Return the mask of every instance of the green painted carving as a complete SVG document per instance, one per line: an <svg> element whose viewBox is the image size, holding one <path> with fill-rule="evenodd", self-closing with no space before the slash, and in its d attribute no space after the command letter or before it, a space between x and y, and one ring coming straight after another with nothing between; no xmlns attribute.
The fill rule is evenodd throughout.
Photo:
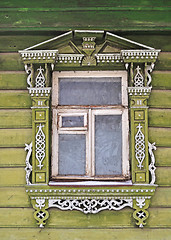
<svg viewBox="0 0 171 240"><path fill-rule="evenodd" d="M69 32L60 36L36 45L20 52L22 59L25 64L25 70L28 75L27 80L28 88L32 101L32 142L26 145L27 154L26 161L26 180L27 184L26 189L30 197L32 206L35 210L34 217L37 221L40 227L44 227L49 216L48 209L51 207L55 207L61 210L78 210L86 214L91 213L95 214L103 210L119 210L126 206L134 209L133 217L136 221L136 225L143 227L149 214L147 210L150 203L150 199L154 193L156 188L155 181L155 160L153 152L155 148L154 144L148 143L148 101L151 91L151 73L160 50L156 50L150 47L137 43L128 40L110 33L105 35L103 31L75 31L75 34ZM128 90L130 110L131 142L130 146L132 181L129 185L107 187L106 185L99 187L86 186L74 188L70 186L66 187L54 186L49 186L49 165L50 157L49 138L50 120L49 115L51 88L51 76L55 66L57 70L61 69L68 70L118 70L126 68L128 75ZM59 50L47 50L48 48L57 49ZM151 159L150 163L149 155Z"/></svg>

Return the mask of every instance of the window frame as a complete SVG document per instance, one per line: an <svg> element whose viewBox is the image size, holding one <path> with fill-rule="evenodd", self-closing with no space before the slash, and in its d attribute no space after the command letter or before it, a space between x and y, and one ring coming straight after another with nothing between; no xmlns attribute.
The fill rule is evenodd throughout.
<svg viewBox="0 0 171 240"><path fill-rule="evenodd" d="M63 72L54 71L52 78L52 147L51 170L51 179L56 181L67 180L74 180L72 181L81 180L126 180L130 179L129 158L129 131L128 108L128 98L127 89L128 85L127 72L125 71L61 71ZM122 103L119 105L110 105L86 106L82 105L74 106L71 105L67 106L58 106L59 88L59 79L62 78L67 78L67 77L75 79L76 78L89 78L96 77L94 78L111 77L120 77L121 81ZM107 175L103 176L95 176L95 163L93 147L92 146L94 137L94 125L95 115L106 115L104 114L111 115L122 115L122 175L115 175L111 177ZM86 134L86 175L82 176L74 176L70 175L64 176L58 175L58 133L79 134ZM60 116L64 116L70 115L74 116L79 115L87 115L88 121L88 125L89 131L86 127L72 128L61 128L61 123Z"/></svg>

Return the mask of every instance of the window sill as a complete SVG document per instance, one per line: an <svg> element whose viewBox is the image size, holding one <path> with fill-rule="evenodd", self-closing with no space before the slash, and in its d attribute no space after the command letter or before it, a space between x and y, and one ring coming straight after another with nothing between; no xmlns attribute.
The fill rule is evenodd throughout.
<svg viewBox="0 0 171 240"><path fill-rule="evenodd" d="M49 186L79 186L77 187L86 186L91 186L89 187L98 186L102 187L105 186L103 187L110 186L129 186L133 185L132 181L128 180L130 181L122 181L124 182L118 181L88 181L66 182L59 182L51 181L49 182Z"/></svg>

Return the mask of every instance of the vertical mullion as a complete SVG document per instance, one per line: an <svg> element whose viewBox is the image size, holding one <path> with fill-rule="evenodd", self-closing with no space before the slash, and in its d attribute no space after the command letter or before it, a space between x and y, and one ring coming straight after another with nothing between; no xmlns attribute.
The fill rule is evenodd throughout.
<svg viewBox="0 0 171 240"><path fill-rule="evenodd" d="M95 116L94 111L91 111L91 141L92 139L91 146L91 162L92 168L91 166L92 172L92 176L95 176Z"/></svg>

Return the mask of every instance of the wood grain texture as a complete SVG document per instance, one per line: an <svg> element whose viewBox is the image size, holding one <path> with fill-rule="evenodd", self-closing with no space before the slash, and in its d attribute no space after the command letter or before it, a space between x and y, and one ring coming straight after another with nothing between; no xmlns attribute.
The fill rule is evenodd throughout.
<svg viewBox="0 0 171 240"><path fill-rule="evenodd" d="M171 128L158 128L150 127L149 130L149 140L151 143L155 142L156 144L156 146L165 147L171 147Z"/></svg>
<svg viewBox="0 0 171 240"><path fill-rule="evenodd" d="M148 105L151 107L156 108L171 108L171 91L169 90L152 90L150 97L148 101Z"/></svg>
<svg viewBox="0 0 171 240"><path fill-rule="evenodd" d="M22 109L29 108L30 110L31 104L31 98L27 90L18 90L14 91L1 90L0 93L0 99L1 99L0 103L0 107L1 109L8 108L24 108Z"/></svg>
<svg viewBox="0 0 171 240"><path fill-rule="evenodd" d="M169 90L170 89L171 91L171 72L169 71L154 71L152 74L152 85L153 89L165 89Z"/></svg>
<svg viewBox="0 0 171 240"><path fill-rule="evenodd" d="M13 148L9 147L11 148L0 148L0 167L9 167L13 166L17 167L20 166L25 167L26 151L25 153L24 147L18 148Z"/></svg>
<svg viewBox="0 0 171 240"><path fill-rule="evenodd" d="M98 29L113 30L113 29L122 31L137 30L171 30L170 17L170 8L167 6L157 7L154 3L154 7L143 7L137 8L137 6L130 7L120 8L118 4L118 6L113 6L113 3L109 5L105 6L99 6L96 1L95 6L78 5L75 7L68 7L66 4L64 8L55 8L55 6L52 8L40 8L40 6L37 8L1 8L0 14L1 22L1 26L0 24L1 31L7 31L14 30L18 31L23 30L27 31L30 30L56 30L60 31L72 29Z"/></svg>
<svg viewBox="0 0 171 240"><path fill-rule="evenodd" d="M0 110L0 128L31 128L32 126L31 119L32 121L32 114L31 110Z"/></svg>
<svg viewBox="0 0 171 240"><path fill-rule="evenodd" d="M0 89L27 89L27 83L26 78L27 80L27 74L23 71L6 71L4 72L0 72Z"/></svg>
<svg viewBox="0 0 171 240"><path fill-rule="evenodd" d="M88 240L86 239L93 240L107 240L111 239L118 240L134 240L132 239L141 240L170 240L171 230L171 229L150 229L144 228L141 232L141 230L137 228L133 229L77 229L50 229L46 228L42 230L38 228L26 228L22 229L22 228L19 229L13 228L9 231L5 228L1 228L0 235L1 239L6 240L4 239L13 240L31 240L29 239L50 240L54 239L57 240Z"/></svg>
<svg viewBox="0 0 171 240"><path fill-rule="evenodd" d="M154 127L171 127L171 109L149 109L149 126Z"/></svg>
<svg viewBox="0 0 171 240"><path fill-rule="evenodd" d="M32 141L31 136L32 138L32 129L0 129L0 137L1 135L0 142L0 147L25 147L25 143L29 143L28 144Z"/></svg>
<svg viewBox="0 0 171 240"><path fill-rule="evenodd" d="M50 217L48 221L45 229L52 228L58 228L67 229L71 228L80 229L102 229L107 228L105 229L116 228L136 228L135 222L132 215L133 214L133 210L129 208L125 208L120 211L103 211L97 214L90 214L86 215L78 211L62 211L55 209L49 209ZM33 216L34 209L30 208L0 208L0 223L1 227L17 227L15 228L22 227L22 228L29 227L37 227L36 221ZM147 221L146 228L167 228L171 227L171 209L165 208L149 208L150 217Z"/></svg>

